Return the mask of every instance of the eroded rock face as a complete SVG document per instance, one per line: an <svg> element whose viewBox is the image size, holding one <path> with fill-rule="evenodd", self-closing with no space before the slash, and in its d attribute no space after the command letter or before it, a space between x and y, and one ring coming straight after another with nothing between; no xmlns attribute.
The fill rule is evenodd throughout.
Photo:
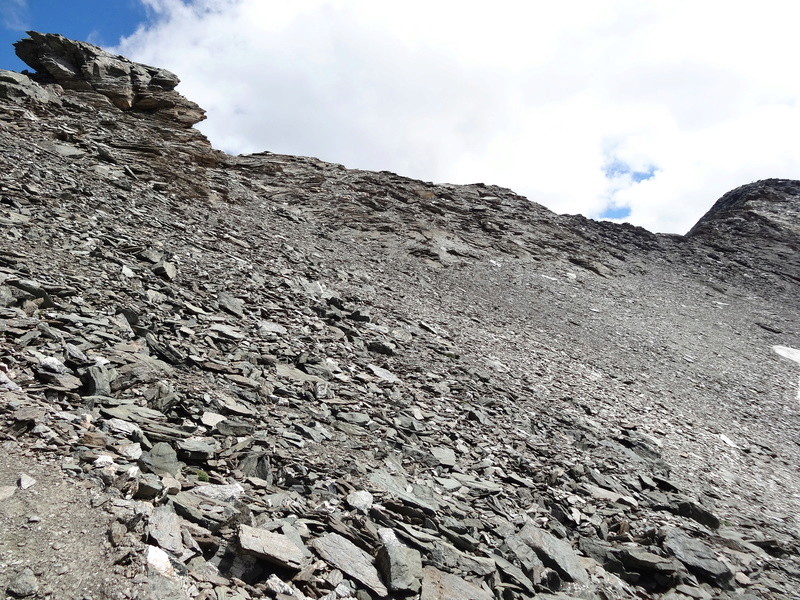
<svg viewBox="0 0 800 600"><path fill-rule="evenodd" d="M84 42L77 42L56 34L45 34L30 31L30 37L15 43L15 49L18 57L42 75L47 75L65 89L102 95L107 98L119 109L152 112L161 118L177 121L188 127L204 119L206 114L200 107L174 91L180 80L176 75L164 69L156 68L133 62L124 57L112 55L100 48Z"/></svg>

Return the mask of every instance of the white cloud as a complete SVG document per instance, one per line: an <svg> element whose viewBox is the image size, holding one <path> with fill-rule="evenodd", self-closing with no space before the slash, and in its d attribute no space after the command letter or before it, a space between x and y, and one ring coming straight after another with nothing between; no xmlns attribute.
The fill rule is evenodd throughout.
<svg viewBox="0 0 800 600"><path fill-rule="evenodd" d="M25 31L28 27L27 23L29 17L27 0L0 0L0 11L2 15L3 26L8 29L15 31Z"/></svg>
<svg viewBox="0 0 800 600"><path fill-rule="evenodd" d="M360 0L307 0L289 3L277 0L141 0L151 11L150 21L115 49L140 61L170 68L182 77L181 91L209 111L209 120L200 126L216 146L231 152L271 151L316 156L353 167L393 171L423 179L461 183L480 181L507 186L559 212L580 212L597 218L609 206L630 208L629 221L656 231L685 232L721 194L738 185L763 177L800 177L800 154L796 149L800 123L800 79L794 76L800 42L793 29L800 11L785 1L764 0L756 7L709 0L644 3L627 0L577 0L564 3L500 0L493 2L410 0L397 4ZM628 174L606 175L611 163L627 164ZM654 172L651 178L636 182L632 172Z"/></svg>

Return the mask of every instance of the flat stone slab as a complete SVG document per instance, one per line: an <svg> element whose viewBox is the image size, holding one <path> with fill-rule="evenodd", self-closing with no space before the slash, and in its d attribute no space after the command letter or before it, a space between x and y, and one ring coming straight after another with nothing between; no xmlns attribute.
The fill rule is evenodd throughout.
<svg viewBox="0 0 800 600"><path fill-rule="evenodd" d="M335 533L330 533L312 541L312 545L317 552L324 560L367 587L380 597L386 597L389 592L381 580L375 567L373 559L370 555L342 536Z"/></svg>
<svg viewBox="0 0 800 600"><path fill-rule="evenodd" d="M280 377L302 382L316 382L321 383L325 381L317 376L308 374L295 367L286 364L278 363L276 366L276 374Z"/></svg>
<svg viewBox="0 0 800 600"><path fill-rule="evenodd" d="M730 588L733 574L727 566L716 558L712 549L707 545L698 539L692 538L682 531L677 529L673 529L667 532L663 547L672 554L691 571L703 579L710 580L722 587Z"/></svg>
<svg viewBox="0 0 800 600"><path fill-rule="evenodd" d="M423 572L422 588L420 600L494 600L494 596L487 591L457 576L440 571L433 567L424 567Z"/></svg>
<svg viewBox="0 0 800 600"><path fill-rule="evenodd" d="M183 550L182 536L180 526L180 518L170 506L162 506L154 509L152 514L149 519L149 533L151 538L163 549L179 555Z"/></svg>
<svg viewBox="0 0 800 600"><path fill-rule="evenodd" d="M380 469L372 472L369 476L369 481L375 488L389 493L395 497L406 503L421 509L431 514L435 514L439 509L438 503L432 498L422 498L418 495L407 491L408 483L403 477L390 474L384 469Z"/></svg>
<svg viewBox="0 0 800 600"><path fill-rule="evenodd" d="M391 529L383 528L378 530L378 532L383 544L378 553L377 563L386 582L392 592L416 593L420 590L422 575L422 565L420 552L401 543Z"/></svg>
<svg viewBox="0 0 800 600"><path fill-rule="evenodd" d="M375 376L384 381L390 383L396 383L401 382L399 378L388 370L373 364L369 364L368 367L372 372Z"/></svg>
<svg viewBox="0 0 800 600"><path fill-rule="evenodd" d="M229 503L219 501L190 492L180 492L170 497L175 511L179 515L213 532L217 531L223 527L232 523L242 515Z"/></svg>
<svg viewBox="0 0 800 600"><path fill-rule="evenodd" d="M528 523L519 533L519 537L532 547L544 564L554 569L563 577L577 583L589 583L589 578L587 571L581 564L571 545L565 541L557 538L551 534Z"/></svg>
<svg viewBox="0 0 800 600"><path fill-rule="evenodd" d="M471 475L460 473L453 473L451 477L474 492L479 494L486 493L497 493L503 491L503 486L495 482L483 479L479 479Z"/></svg>
<svg viewBox="0 0 800 600"><path fill-rule="evenodd" d="M452 448L444 447L433 447L431 452L441 466L452 467L456 465L456 455Z"/></svg>
<svg viewBox="0 0 800 600"><path fill-rule="evenodd" d="M299 570L304 562L304 556L301 549L285 535L240 524L239 531L239 543L243 552L257 557L279 566L290 569Z"/></svg>

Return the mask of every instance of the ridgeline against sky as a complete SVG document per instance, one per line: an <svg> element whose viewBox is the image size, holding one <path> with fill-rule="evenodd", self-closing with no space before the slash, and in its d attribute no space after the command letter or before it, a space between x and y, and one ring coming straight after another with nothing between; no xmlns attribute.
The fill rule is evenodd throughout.
<svg viewBox="0 0 800 600"><path fill-rule="evenodd" d="M23 30L57 31L111 48L144 63L162 65L182 74L182 91L206 108L209 119L200 126L216 146L230 152L272 151L315 156L354 167L389 170L426 180L464 183L479 181L507 186L556 211L626 220L654 231L684 232L709 208L708 201L745 181L800 175L800 159L795 142L800 133L800 80L790 77L800 44L792 28L800 8L785 2L763 1L755 11L716 1L651 5L621 0L569 3L502 1L489 5L448 1L432 3L411 0L399 8L363 0L316 0L288 5L274 0L127 0L113 3L4 0L2 41L18 39ZM20 68L9 54L2 54L0 67Z"/></svg>

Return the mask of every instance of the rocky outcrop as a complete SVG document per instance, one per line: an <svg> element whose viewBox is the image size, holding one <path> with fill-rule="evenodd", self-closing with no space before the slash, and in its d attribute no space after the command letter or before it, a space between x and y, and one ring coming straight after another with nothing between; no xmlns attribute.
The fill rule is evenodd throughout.
<svg viewBox="0 0 800 600"><path fill-rule="evenodd" d="M119 109L151 113L159 118L177 122L189 127L205 118L205 113L200 107L174 91L179 82L178 77L169 71L136 63L120 56L114 56L98 47L82 42L77 42L56 34L45 34L30 31L30 37L15 43L16 54L40 75L57 83L65 89L99 95L106 98Z"/></svg>
<svg viewBox="0 0 800 600"><path fill-rule="evenodd" d="M800 181L781 179L767 179L742 186L724 194L688 233L687 237L700 240L706 245L725 254L730 259L735 259L742 265L751 267L753 276L758 277L760 273L771 272L796 285L800 271Z"/></svg>
<svg viewBox="0 0 800 600"><path fill-rule="evenodd" d="M213 151L200 133L155 111L118 107L95 89L66 88L46 77L19 76L6 83L46 93L0 101L0 506L0 544L7 569L0 569L0 593L84 594L85 581L108 581L93 597L217 599L452 598L666 598L790 597L799 584L796 365L800 317L795 284L759 267L756 238L747 246L752 262L744 265L736 247L716 248L728 233L711 228L684 238L554 213L500 186L436 185L390 174L353 170L314 159L266 153L232 157ZM48 45L52 60L77 65L73 41ZM57 496L65 489L79 499L68 508L69 526L58 524ZM114 519L105 537L85 525L98 510ZM79 552L82 529L92 535L91 564ZM784 203L758 211L798 209L788 193ZM19 471L31 472L40 483L25 489ZM792 230L784 223L779 233L789 244Z"/></svg>
<svg viewBox="0 0 800 600"><path fill-rule="evenodd" d="M16 103L31 102L38 104L46 104L52 102L58 102L58 97L50 93L27 75L5 70L0 70L0 98Z"/></svg>

